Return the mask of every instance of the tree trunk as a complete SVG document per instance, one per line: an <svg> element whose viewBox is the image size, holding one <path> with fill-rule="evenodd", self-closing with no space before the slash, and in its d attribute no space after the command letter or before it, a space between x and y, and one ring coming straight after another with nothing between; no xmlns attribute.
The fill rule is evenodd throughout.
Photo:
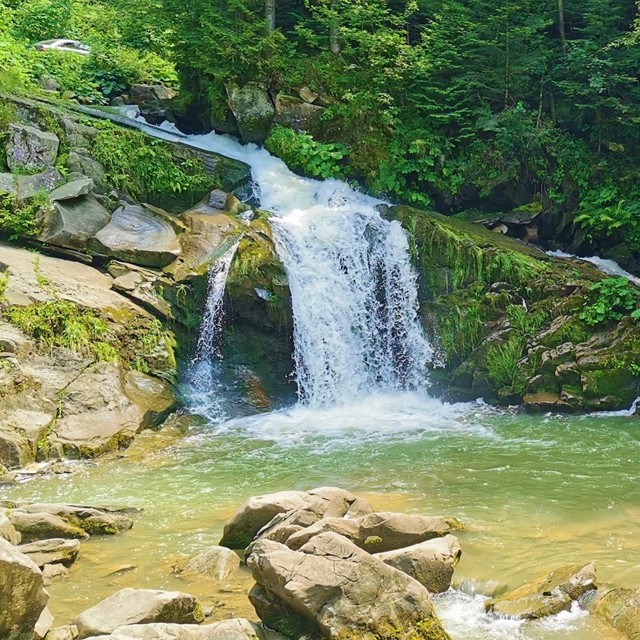
<svg viewBox="0 0 640 640"><path fill-rule="evenodd" d="M336 6L336 0L332 0L330 5L332 13L332 20L330 28L330 45L331 53L335 55L339 55L341 51L341 44L339 40L338 29L337 15Z"/></svg>
<svg viewBox="0 0 640 640"><path fill-rule="evenodd" d="M562 47L566 52L567 45L565 24L564 5L564 0L558 0L558 26Z"/></svg>
<svg viewBox="0 0 640 640"><path fill-rule="evenodd" d="M273 32L275 30L276 18L276 0L265 0L265 17L267 21L267 27L269 32Z"/></svg>

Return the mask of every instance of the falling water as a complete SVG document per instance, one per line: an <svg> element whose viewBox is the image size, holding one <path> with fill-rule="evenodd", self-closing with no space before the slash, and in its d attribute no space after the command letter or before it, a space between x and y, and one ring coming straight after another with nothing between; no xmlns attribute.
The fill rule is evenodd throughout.
<svg viewBox="0 0 640 640"><path fill-rule="evenodd" d="M358 192L345 183L335 180L318 181L301 177L291 172L282 161L253 145L244 146L229 137L211 134L175 139L180 142L242 160L251 166L255 191L262 208L272 213L271 223L278 252L287 272L293 304L296 375L301 401L314 406L346 403L377 391L387 392L425 388L427 366L433 352L419 323L416 276L410 264L407 238L399 223L384 219L375 207L381 202ZM166 123L163 128L145 127L151 134L171 139L173 126ZM215 302L209 300L206 323L215 323Z"/></svg>
<svg viewBox="0 0 640 640"><path fill-rule="evenodd" d="M210 267L209 272L205 307L194 354L189 364L186 376L187 386L191 389L189 394L193 408L198 414L206 416L212 419L221 419L224 415L221 400L219 377L219 359L217 351L218 345L217 341L224 322L223 306L225 287L231 264L237 248L237 242L229 250Z"/></svg>

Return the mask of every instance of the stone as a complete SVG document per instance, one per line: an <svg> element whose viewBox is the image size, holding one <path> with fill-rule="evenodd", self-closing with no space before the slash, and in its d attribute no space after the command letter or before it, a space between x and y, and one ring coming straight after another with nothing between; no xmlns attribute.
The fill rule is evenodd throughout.
<svg viewBox="0 0 640 640"><path fill-rule="evenodd" d="M43 131L31 126L13 123L9 125L9 140L6 145L7 156L7 165L12 172L21 170L32 171L42 170L53 165L57 156L59 145L59 139L55 134Z"/></svg>
<svg viewBox="0 0 640 640"><path fill-rule="evenodd" d="M53 190L50 194L51 199L54 201L69 200L77 198L81 196L89 194L93 190L94 186L93 180L85 176L81 176Z"/></svg>
<svg viewBox="0 0 640 640"><path fill-rule="evenodd" d="M93 181L95 189L102 193L108 190L108 184L107 173L103 165L88 155L88 152L82 153L80 149L70 152L67 158L66 165L69 171L87 176Z"/></svg>
<svg viewBox="0 0 640 640"><path fill-rule="evenodd" d="M597 600L594 606L595 614L605 620L615 629L625 637L631 640L640 640L640 588L635 589L614 589L607 592Z"/></svg>
<svg viewBox="0 0 640 640"><path fill-rule="evenodd" d="M90 535L114 535L131 529L133 525L133 519L119 513L107 512L91 507L62 504L34 503L26 505L20 505L20 509L28 513L47 513L55 515L66 520L74 526L84 531Z"/></svg>
<svg viewBox="0 0 640 640"><path fill-rule="evenodd" d="M231 85L227 86L228 102L229 106L236 120L242 139L246 142L261 144L266 140L275 115L275 109L272 103L267 90L264 86L254 82L250 82L242 87Z"/></svg>
<svg viewBox="0 0 640 640"><path fill-rule="evenodd" d="M60 172L55 167L51 166L41 172L30 175L16 175L16 181L17 197L21 200L26 200L44 192L50 192L59 186L64 182L64 178Z"/></svg>
<svg viewBox="0 0 640 640"><path fill-rule="evenodd" d="M307 103L312 104L319 98L319 94L311 90L306 86L299 89L298 93L301 99Z"/></svg>
<svg viewBox="0 0 640 640"><path fill-rule="evenodd" d="M68 568L61 564L45 564L42 570L44 581L45 586L48 586L55 579L61 578L65 578L69 576L70 572Z"/></svg>
<svg viewBox="0 0 640 640"><path fill-rule="evenodd" d="M69 539L53 538L20 545L18 549L32 560L37 566L41 568L48 564L62 564L67 567L71 566L75 561L79 552L80 542L75 539Z"/></svg>
<svg viewBox="0 0 640 640"><path fill-rule="evenodd" d="M36 513L28 513L18 509L9 512L8 516L14 526L22 535L22 544L50 538L85 539L89 537L87 533L81 529L70 524L59 516L49 513L44 512Z"/></svg>
<svg viewBox="0 0 640 640"><path fill-rule="evenodd" d="M5 540L14 545L19 545L21 541L21 535L14 526L4 510L0 509L0 538Z"/></svg>
<svg viewBox="0 0 640 640"><path fill-rule="evenodd" d="M81 613L72 623L78 627L79 638L85 638L95 635L110 634L117 628L123 626L159 622L182 624L200 623L205 619L199 601L193 596L182 592L127 588L116 593Z"/></svg>
<svg viewBox="0 0 640 640"><path fill-rule="evenodd" d="M27 438L18 431L13 429L3 429L1 419L0 422L0 462L10 468L22 467L33 461L34 457L34 452L33 447Z"/></svg>
<svg viewBox="0 0 640 640"><path fill-rule="evenodd" d="M312 623L325 638L357 638L364 640L387 638L426 640L448 640L449 637L442 627L433 608L428 591L416 581L359 548L340 535L329 532L318 535L297 551L270 540L261 540L256 543L247 562L257 583L272 595Z"/></svg>
<svg viewBox="0 0 640 640"><path fill-rule="evenodd" d="M228 194L220 189L216 189L210 193L207 201L207 205L212 208L223 211L226 209L226 205Z"/></svg>
<svg viewBox="0 0 640 640"><path fill-rule="evenodd" d="M281 636L267 632L257 625L245 619L229 619L201 626L193 625L181 625L161 623L142 625L130 625L117 628L110 637L114 640L278 640Z"/></svg>
<svg viewBox="0 0 640 640"><path fill-rule="evenodd" d="M150 213L138 205L125 204L114 212L109 223L95 235L90 245L98 253L143 266L160 267L168 266L179 255L181 250L177 236L171 224L161 218Z"/></svg>
<svg viewBox="0 0 640 640"><path fill-rule="evenodd" d="M52 207L43 215L42 228L37 240L53 245L86 251L89 240L109 223L111 215L107 209L92 195L85 195L71 199L66 199L62 202L55 201Z"/></svg>
<svg viewBox="0 0 640 640"><path fill-rule="evenodd" d="M238 572L241 562L239 556L228 548L219 546L212 546L194 556L184 563L180 568L180 573L193 574L200 574L211 578L221 583L227 582L234 574Z"/></svg>
<svg viewBox="0 0 640 640"><path fill-rule="evenodd" d="M401 549L378 554L377 557L390 566L407 574L422 584L431 593L441 593L446 591L450 588L454 569L460 559L462 552L458 539L450 534L446 536Z"/></svg>
<svg viewBox="0 0 640 640"><path fill-rule="evenodd" d="M537 619L555 614L571 608L571 603L587 592L597 589L596 568L594 562L584 566L572 565L562 567L552 572L548 575L528 583L499 597L485 602L485 609L489 612L505 617L519 619Z"/></svg>
<svg viewBox="0 0 640 640"><path fill-rule="evenodd" d="M0 538L0 602L0 637L4 640L32 640L34 630L42 612L46 607L49 597L43 586L43 577L41 572L33 561L4 539Z"/></svg>
<svg viewBox="0 0 640 640"><path fill-rule="evenodd" d="M35 626L34 631L34 635L39 638L44 638L52 627L54 619L52 614L48 607L45 607L40 616Z"/></svg>
<svg viewBox="0 0 640 640"><path fill-rule="evenodd" d="M349 492L336 488L319 488L308 492L298 491L287 491L251 497L241 506L230 520L225 525L220 545L234 549L240 549L246 547L263 527L271 523L274 517L319 502L326 502L325 514L332 506L333 501L337 501L337 510L343 509L341 515L348 515L351 506L355 505L357 515L361 509L371 508L367 503ZM315 507L317 512L320 507Z"/></svg>
<svg viewBox="0 0 640 640"><path fill-rule="evenodd" d="M278 94L275 104L276 114L274 122L279 125L285 126L295 130L295 131L309 133L315 136L321 135L323 130L323 124L322 116L325 111L324 107L314 105L300 99L282 94Z"/></svg>
<svg viewBox="0 0 640 640"><path fill-rule="evenodd" d="M10 173L0 173L0 195L15 194L17 193L17 189L16 176Z"/></svg>
<svg viewBox="0 0 640 640"><path fill-rule="evenodd" d="M150 376L142 372L134 370L128 370L124 376L124 392L142 414L141 421L142 428L152 428L162 423L172 411L178 407L178 398L172 386L164 380Z"/></svg>
<svg viewBox="0 0 640 640"><path fill-rule="evenodd" d="M49 631L45 637L45 640L75 640L78 636L78 632L77 628L73 625L68 625L66 626L54 628Z"/></svg>
<svg viewBox="0 0 640 640"><path fill-rule="evenodd" d="M326 518L309 527L291 535L285 543L294 550L300 548L317 535L327 532L332 532L344 536L360 548L372 553L391 551L418 544L435 538L444 536L462 528L460 523L455 518L394 513L390 512L378 512L354 519L338 518Z"/></svg>

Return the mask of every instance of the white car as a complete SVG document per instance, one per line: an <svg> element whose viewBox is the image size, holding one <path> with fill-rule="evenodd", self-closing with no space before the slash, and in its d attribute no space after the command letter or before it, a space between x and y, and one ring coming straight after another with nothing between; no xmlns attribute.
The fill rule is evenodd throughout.
<svg viewBox="0 0 640 640"><path fill-rule="evenodd" d="M70 51L82 55L90 55L90 47L82 42L76 40L60 39L53 39L39 42L34 46L38 51L55 50Z"/></svg>

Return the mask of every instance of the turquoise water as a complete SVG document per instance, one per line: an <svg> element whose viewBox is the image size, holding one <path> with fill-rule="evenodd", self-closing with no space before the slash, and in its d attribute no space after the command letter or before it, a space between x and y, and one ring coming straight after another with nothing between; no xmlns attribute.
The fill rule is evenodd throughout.
<svg viewBox="0 0 640 640"><path fill-rule="evenodd" d="M401 396L374 396L355 405L324 410L294 409L199 428L186 438L170 441L149 434L124 457L93 464L77 463L76 474L32 479L5 491L6 498L143 507L133 530L121 537L87 541L69 579L51 585L52 609L60 623L121 587L179 588L201 596L206 605L216 605L214 618L253 614L244 592L252 583L247 575L224 594L207 582L177 577L171 571L177 556L189 555L219 540L224 522L248 496L285 489L306 489L336 484L369 498L377 509L458 516L467 526L460 538L464 554L455 579L457 590L439 599L438 608L454 639L516 638L585 640L618 637L578 610L542 623L517 624L484 616L481 596L546 573L563 564L597 562L601 584L627 586L640 585L640 419L623 416L532 416L474 405L450 405L408 394Z"/></svg>

